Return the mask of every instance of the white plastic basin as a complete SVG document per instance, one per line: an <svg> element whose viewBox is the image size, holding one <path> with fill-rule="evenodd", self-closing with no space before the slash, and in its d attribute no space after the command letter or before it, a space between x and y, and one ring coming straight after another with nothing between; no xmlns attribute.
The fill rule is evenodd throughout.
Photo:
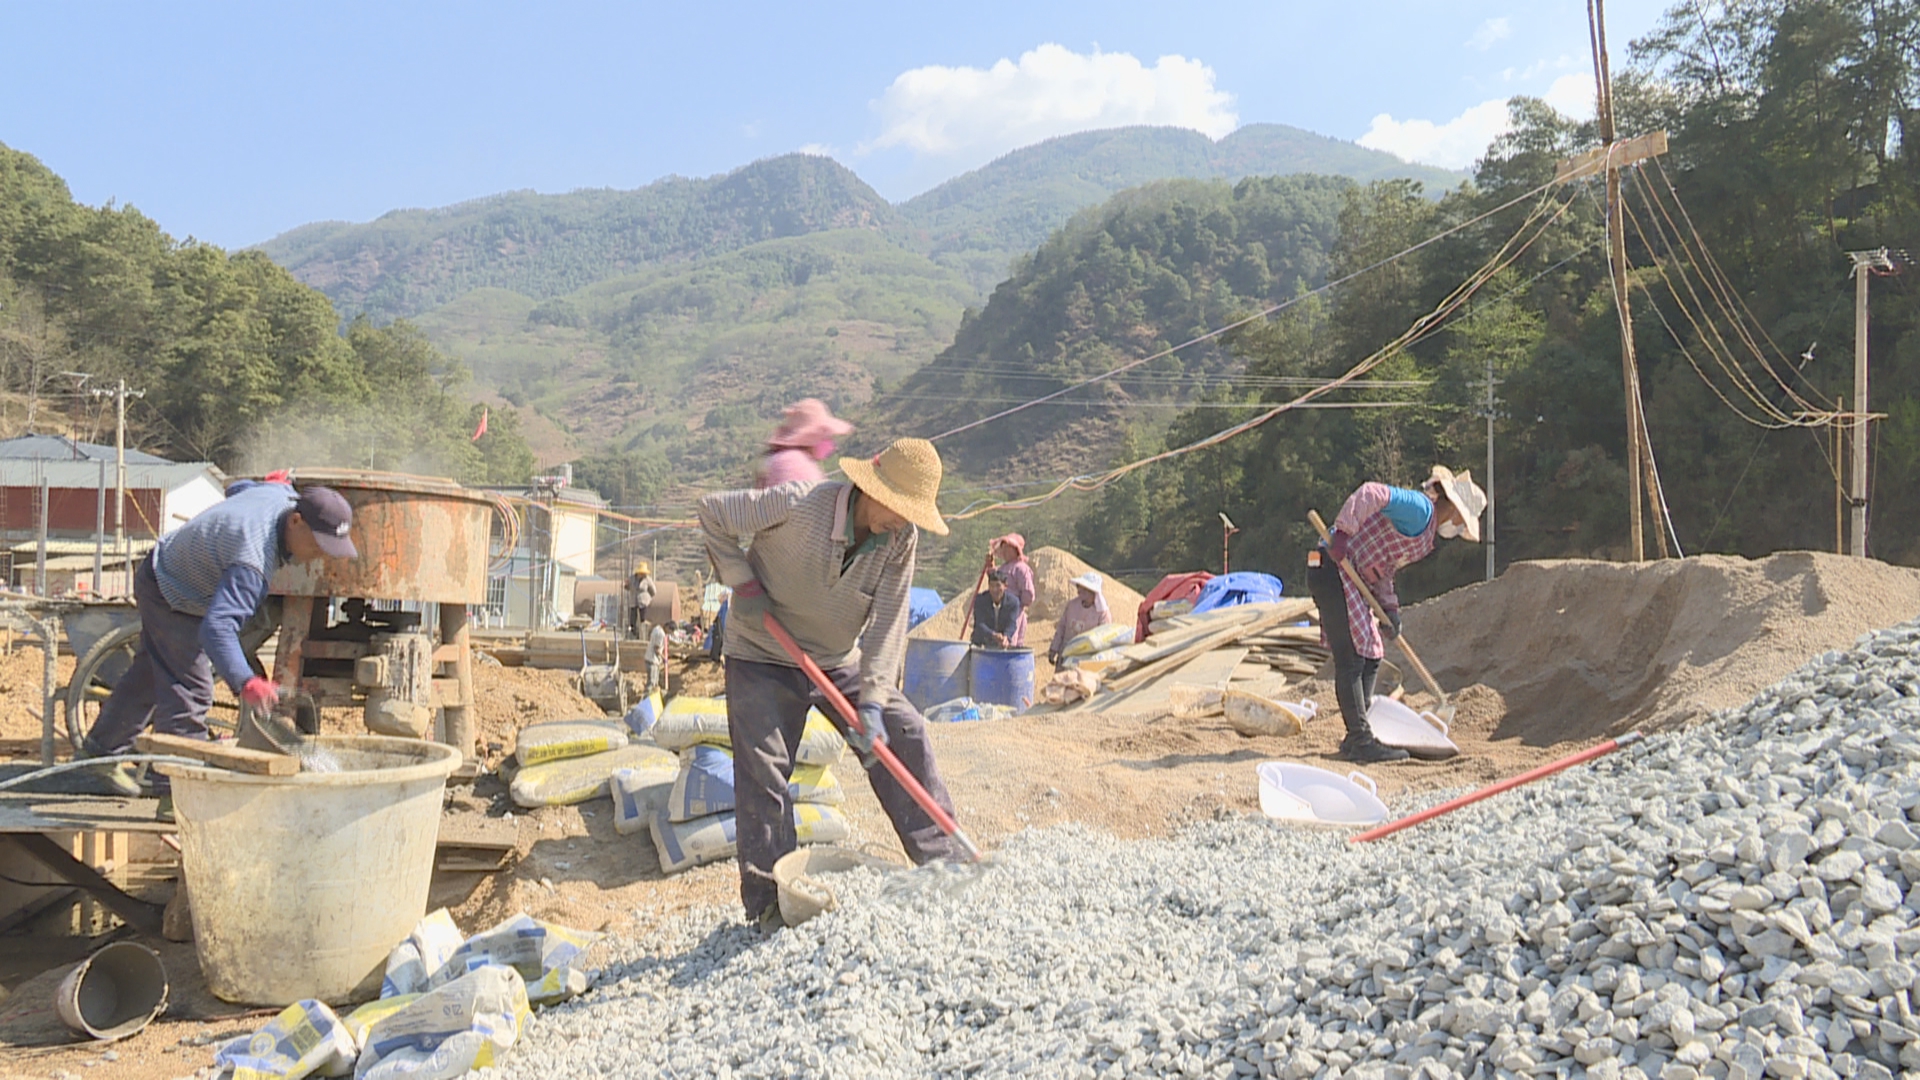
<svg viewBox="0 0 1920 1080"><path fill-rule="evenodd" d="M1415 757L1431 760L1449 758L1459 754L1459 748L1450 738L1448 726L1441 718L1430 712L1416 712L1401 702L1388 697L1375 696L1367 713L1367 721L1376 739L1386 745L1405 749Z"/></svg>
<svg viewBox="0 0 1920 1080"><path fill-rule="evenodd" d="M1356 770L1344 775L1296 762L1262 762L1257 768L1261 810L1268 816L1277 820L1346 827L1356 827L1380 823L1388 817L1387 806L1377 797L1377 786L1371 778Z"/></svg>

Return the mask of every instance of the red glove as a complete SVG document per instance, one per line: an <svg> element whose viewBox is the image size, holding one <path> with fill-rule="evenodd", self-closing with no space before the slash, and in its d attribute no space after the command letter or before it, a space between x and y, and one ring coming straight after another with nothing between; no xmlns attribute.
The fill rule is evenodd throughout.
<svg viewBox="0 0 1920 1080"><path fill-rule="evenodd" d="M267 473L263 478L265 482L292 485L291 470L282 469Z"/></svg>
<svg viewBox="0 0 1920 1080"><path fill-rule="evenodd" d="M241 693L242 701L260 711L271 710L279 701L279 690L277 684L263 677L255 676L247 681Z"/></svg>
<svg viewBox="0 0 1920 1080"><path fill-rule="evenodd" d="M1345 562L1348 557L1348 548L1352 538L1341 529L1336 528L1331 532L1328 550L1336 563Z"/></svg>

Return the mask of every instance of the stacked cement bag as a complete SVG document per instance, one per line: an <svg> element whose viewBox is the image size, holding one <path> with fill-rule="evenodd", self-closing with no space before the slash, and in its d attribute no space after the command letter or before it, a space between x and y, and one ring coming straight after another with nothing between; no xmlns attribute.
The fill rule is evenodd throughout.
<svg viewBox="0 0 1920 1080"><path fill-rule="evenodd" d="M667 705L652 731L661 748L679 750L678 772L663 803L631 807L637 813L651 808L649 823L663 870L669 874L736 854L734 765L723 700L680 697ZM788 789L793 798L796 830L800 844L835 842L846 838L850 829L839 807L845 793L830 769L843 755L846 743L818 710L809 712ZM616 799L616 825L621 813Z"/></svg>
<svg viewBox="0 0 1920 1080"><path fill-rule="evenodd" d="M653 781L671 782L679 764L673 754L654 745L633 740L620 720L577 720L532 724L520 730L514 755L520 767L509 787L514 802L523 807L570 805L609 794L614 772L630 772L637 787Z"/></svg>

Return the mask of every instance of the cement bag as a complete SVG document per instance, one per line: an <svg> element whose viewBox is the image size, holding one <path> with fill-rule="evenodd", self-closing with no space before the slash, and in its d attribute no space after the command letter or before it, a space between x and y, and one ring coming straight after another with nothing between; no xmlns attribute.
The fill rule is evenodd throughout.
<svg viewBox="0 0 1920 1080"><path fill-rule="evenodd" d="M410 1005L420 997L421 993L409 993L382 998L363 1004L343 1019L342 1023L358 1049L364 1050L370 1029L378 1022Z"/></svg>
<svg viewBox="0 0 1920 1080"><path fill-rule="evenodd" d="M423 917L404 940L390 952L380 993L381 999L422 992L430 988L431 980L460 946L464 937L445 908L440 908Z"/></svg>
<svg viewBox="0 0 1920 1080"><path fill-rule="evenodd" d="M471 1070L499 1065L503 1053L515 1043L530 1012L525 982L515 968L491 964L479 968L417 998L371 1025L354 1074L357 1080L452 1080Z"/></svg>
<svg viewBox="0 0 1920 1080"><path fill-rule="evenodd" d="M658 722L664 710L661 692L656 689L632 706L625 716L624 721L629 729L636 735L644 736L650 733Z"/></svg>
<svg viewBox="0 0 1920 1080"><path fill-rule="evenodd" d="M1154 620L1166 620L1177 616L1189 614L1193 611L1194 603L1192 598L1177 600L1165 600L1155 603L1150 610L1150 618Z"/></svg>
<svg viewBox="0 0 1920 1080"><path fill-rule="evenodd" d="M718 698L700 698L681 695L667 702L652 730L656 742L663 750L678 751L699 743L728 745L730 741L725 700Z"/></svg>
<svg viewBox="0 0 1920 1080"><path fill-rule="evenodd" d="M681 768L666 803L669 820L679 823L733 810L736 806L734 758L729 748L700 745L681 752ZM788 784L790 795L796 803L841 804L846 796L837 780L824 765L795 765Z"/></svg>
<svg viewBox="0 0 1920 1080"><path fill-rule="evenodd" d="M303 1000L287 1007L252 1036L233 1040L219 1051L214 1062L217 1069L231 1069L232 1080L293 1080L312 1075L339 1077L352 1075L358 1049L347 1029L328 1006L316 1000Z"/></svg>
<svg viewBox="0 0 1920 1080"><path fill-rule="evenodd" d="M563 759L521 769L509 786L514 803L524 807L576 804L608 793L611 773L622 768L646 770L678 767L675 756L657 747L644 745L630 745L587 757Z"/></svg>
<svg viewBox="0 0 1920 1080"><path fill-rule="evenodd" d="M700 865L733 857L736 851L736 819L733 813L718 814L684 823L672 823L664 812L654 816L651 828L663 872L672 874ZM839 842L849 835L850 827L844 813L835 807L816 804L796 804L793 809L798 841L801 845Z"/></svg>
<svg viewBox="0 0 1920 1080"><path fill-rule="evenodd" d="M1063 657L1090 656L1101 651L1132 643L1135 627L1129 624L1107 623L1087 631L1069 640L1062 651Z"/></svg>
<svg viewBox="0 0 1920 1080"><path fill-rule="evenodd" d="M515 760L523 767L554 761L588 756L627 746L630 741L626 728L618 721L583 719L532 724L519 730L516 742Z"/></svg>
<svg viewBox="0 0 1920 1080"><path fill-rule="evenodd" d="M492 964L510 967L521 973L527 997L533 1003L552 1004L586 990L586 975L571 965L600 935L538 921L523 912L464 941L429 982L436 989Z"/></svg>
<svg viewBox="0 0 1920 1080"><path fill-rule="evenodd" d="M832 766L840 760L846 748L845 740L822 712L816 708L810 710L795 757L796 765Z"/></svg>
<svg viewBox="0 0 1920 1080"><path fill-rule="evenodd" d="M618 834L627 835L644 830L657 810L664 809L673 790L679 771L677 766L670 768L625 768L616 770L609 778L609 788L614 806L614 823Z"/></svg>

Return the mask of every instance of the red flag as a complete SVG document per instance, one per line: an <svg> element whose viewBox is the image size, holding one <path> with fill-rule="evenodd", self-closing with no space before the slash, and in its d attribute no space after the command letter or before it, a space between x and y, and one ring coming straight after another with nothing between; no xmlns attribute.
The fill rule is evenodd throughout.
<svg viewBox="0 0 1920 1080"><path fill-rule="evenodd" d="M483 413L480 419L477 427L470 441L476 441L480 438L485 435L488 429L488 421L491 410L487 407L483 406Z"/></svg>

